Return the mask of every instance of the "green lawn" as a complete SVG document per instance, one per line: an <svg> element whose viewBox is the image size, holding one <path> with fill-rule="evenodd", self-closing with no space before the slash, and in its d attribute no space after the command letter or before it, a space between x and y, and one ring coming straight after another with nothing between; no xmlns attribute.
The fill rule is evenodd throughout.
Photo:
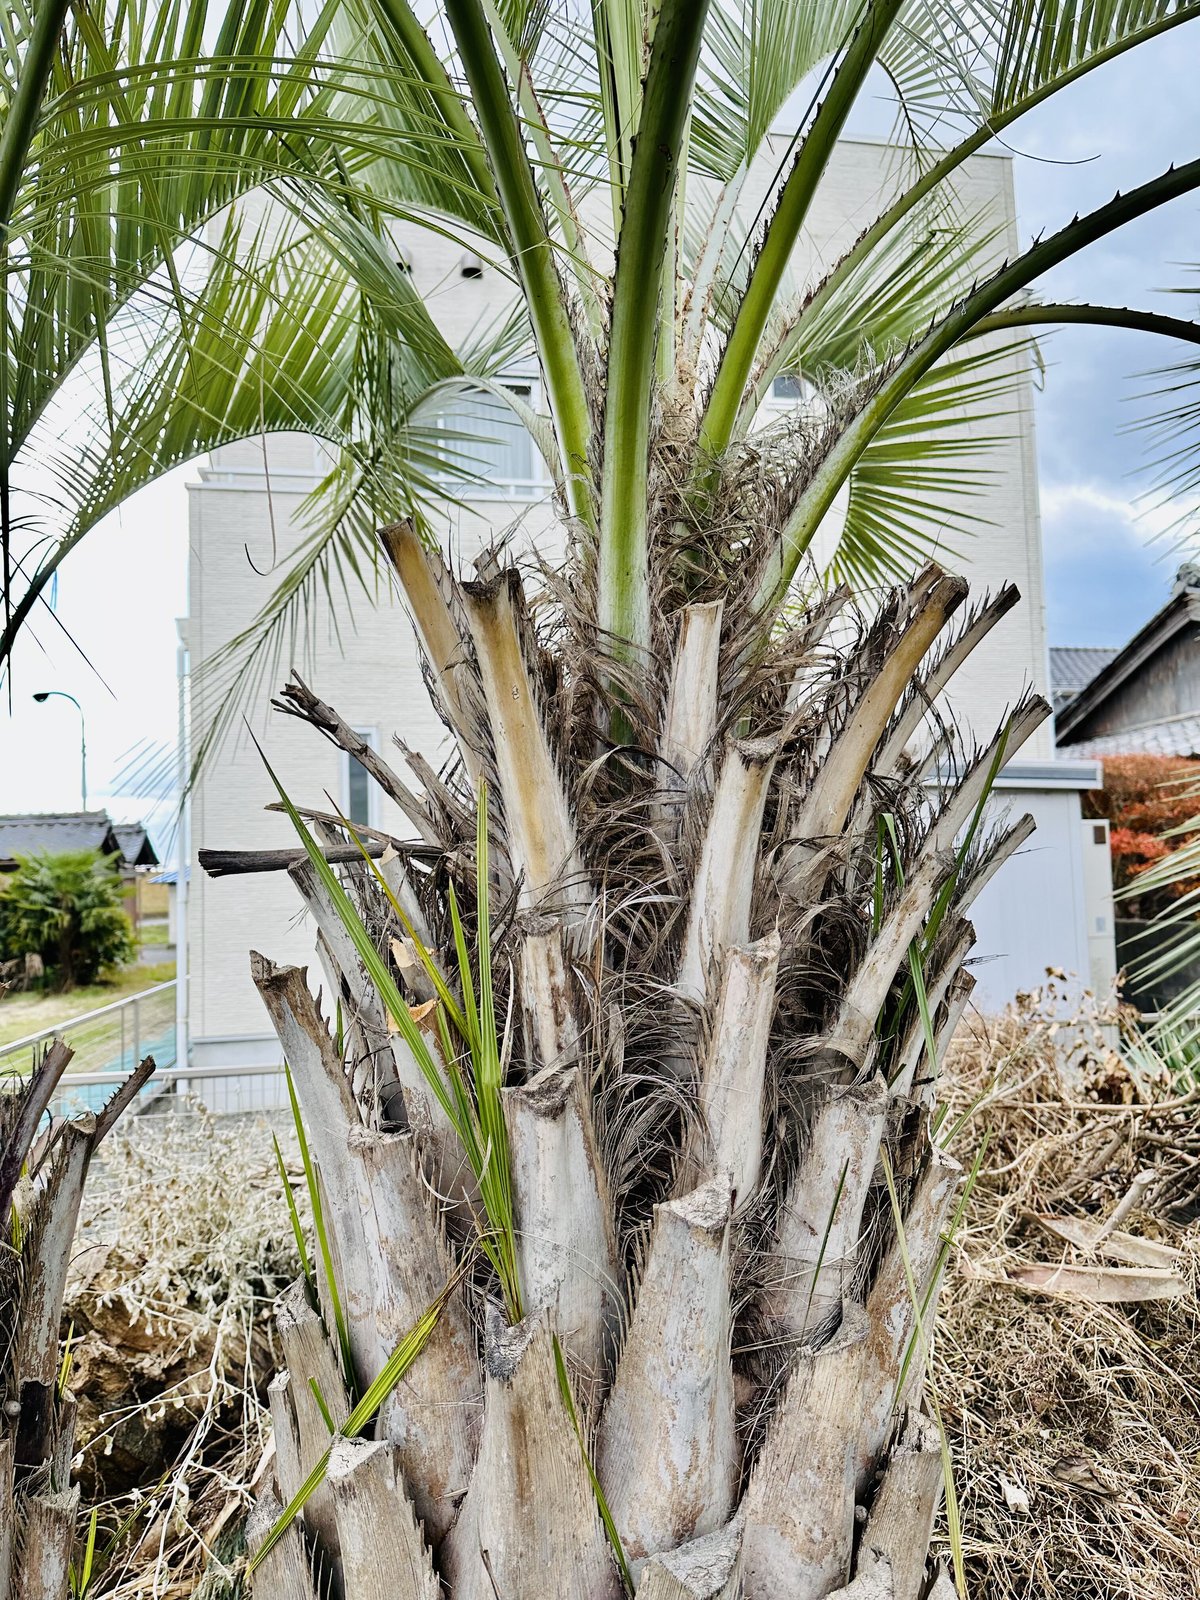
<svg viewBox="0 0 1200 1600"><path fill-rule="evenodd" d="M156 922L150 922L143 920L140 926L138 937L142 946L166 945L169 941L169 926L166 921Z"/></svg>
<svg viewBox="0 0 1200 1600"><path fill-rule="evenodd" d="M66 1022L75 1017L174 978L175 966L170 962L156 965L135 964L120 970L111 981L77 988L67 993L31 992L0 997L0 1045Z"/></svg>

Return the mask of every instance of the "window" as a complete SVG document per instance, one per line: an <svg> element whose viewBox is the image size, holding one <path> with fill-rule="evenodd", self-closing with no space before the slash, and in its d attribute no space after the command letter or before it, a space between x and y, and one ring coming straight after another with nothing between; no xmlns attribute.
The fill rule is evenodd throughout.
<svg viewBox="0 0 1200 1600"><path fill-rule="evenodd" d="M487 390L462 390L442 403L437 422L445 437L442 454L447 464L446 479L468 474L479 482L460 487L464 498L487 497L539 490L544 482L541 460L531 436L505 401ZM534 382L525 378L505 380L502 386L532 407L536 400Z"/></svg>
<svg viewBox="0 0 1200 1600"><path fill-rule="evenodd" d="M797 374L784 373L773 379L771 390L771 400L783 403L796 403L804 398L804 386L802 378Z"/></svg>
<svg viewBox="0 0 1200 1600"><path fill-rule="evenodd" d="M377 786L365 767L355 758L347 753L343 759L342 806L347 819L354 824L365 827L375 826L376 818L376 798ZM378 737L375 729L355 728L356 732L372 750L376 750Z"/></svg>

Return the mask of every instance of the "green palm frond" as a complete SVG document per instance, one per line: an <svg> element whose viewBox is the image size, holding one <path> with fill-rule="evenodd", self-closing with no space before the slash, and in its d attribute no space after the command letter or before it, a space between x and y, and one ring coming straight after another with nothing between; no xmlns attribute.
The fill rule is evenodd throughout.
<svg viewBox="0 0 1200 1600"><path fill-rule="evenodd" d="M910 574L935 548L939 558L954 566L966 558L965 539L984 534L990 523L975 507L997 476L993 450L1014 434L1013 401L1029 364L1025 347L1010 341L995 348L973 351L938 365L909 395L877 432L850 475L846 515L828 572L829 579L860 586Z"/></svg>

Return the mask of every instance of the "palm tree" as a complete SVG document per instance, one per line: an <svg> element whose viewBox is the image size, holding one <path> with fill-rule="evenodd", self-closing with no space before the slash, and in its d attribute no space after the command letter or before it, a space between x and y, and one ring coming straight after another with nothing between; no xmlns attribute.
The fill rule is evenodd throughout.
<svg viewBox="0 0 1200 1600"><path fill-rule="evenodd" d="M295 678L277 703L359 757L412 824L413 839L390 839L282 798L304 845L289 868L315 925L329 993L323 1009L302 972L253 956L253 973L282 1044L312 1148L320 1253L279 1310L286 1369L273 1384L274 1474L250 1530L256 1595L528 1596L873 1600L954 1592L928 1559L944 1478L938 1411L922 1380L942 1261L964 1187L937 1104L937 1069L970 993L971 899L1030 829L982 822L991 780L1049 709L1022 698L989 744L962 752L935 710L945 685L1015 597L1008 589L964 612L966 585L930 564L868 609L814 583L808 553L843 497L843 559L903 564L932 495L953 495L958 472L940 429L964 383L989 394L985 352L1027 327L1068 319L1147 327L1196 343L1194 324L1110 307L1037 305L1024 292L1067 255L1200 183L1200 160L1170 170L978 275L980 233L954 223L953 181L972 152L1063 86L1200 12L1194 4L981 0L966 12L911 0L608 3L564 14L518 1L443 0L448 45L432 41L405 0L361 7L367 53L407 142L319 206L330 259L359 272L395 215L485 236L503 251L539 362L548 415L527 421L554 477L569 553L535 597L502 548L457 576L405 518L379 536L417 628L431 694L457 750L445 773L410 755L415 782L363 747L343 719ZM788 264L851 108L877 70L896 88L912 138L911 169L877 217L817 284L791 285ZM821 87L754 225L736 201L778 110L818 71ZM810 398L797 425L751 434L760 399L779 373L798 375ZM587 235L585 193L611 204L612 263ZM464 185L416 174L427 150L461 161ZM353 463L359 488L388 464L364 451Z"/></svg>
<svg viewBox="0 0 1200 1600"><path fill-rule="evenodd" d="M942 1257L962 1188L936 1109L936 1070L969 993L970 899L1029 829L982 824L989 782L1047 711L1026 698L983 749L959 751L938 726L937 697L1015 596L1007 589L965 614L963 582L928 566L864 610L812 571L813 540L839 516L842 572L910 573L928 515L969 482L950 423L967 399L993 406L1006 342L1065 318L1144 327L1196 342L1192 323L1117 308L1035 305L1024 291L1077 249L1200 184L1200 160L1171 169L996 266L987 232L958 210L954 180L971 154L1063 86L1200 13L1196 0L820 0L600 0L578 10L516 0L444 0L445 49L405 0L346 0L322 8L305 46L283 36L284 6L229 6L219 46L205 54L204 6L117 6L112 32L64 0L19 17L0 156L6 259L4 550L11 559L10 477L77 351L94 351L103 403L67 524L25 570L29 589L6 617L6 649L74 538L149 474L228 439L299 425L342 445L331 505L262 623L268 637L335 568L356 572L379 511L400 512L379 545L415 617L434 697L459 753L444 775L414 757L415 788L296 680L283 704L356 753L409 819L415 840L360 838L336 815L312 812L292 874L317 924L331 995L324 1016L302 973L255 957L255 975L285 1048L311 1143L321 1250L279 1313L287 1370L273 1386L275 1482L257 1509L257 1592L493 1596L734 1596L920 1595L943 1475L936 1407L921 1383ZM535 605L501 550L466 582L422 538L436 477L421 410L450 384L486 385L522 337L537 350L547 415L518 411L554 476L569 554ZM910 157L880 215L815 285L792 282L789 263L852 107L876 80L897 93ZM397 219L481 243L512 275L515 317L469 351L450 351L388 246ZM738 204L779 111L817 78L820 84L759 218ZM168 308L121 383L109 384L113 321L141 287ZM266 212L237 212L193 278L178 273L177 249L255 184L271 185ZM776 376L794 375L808 399L786 428L750 432ZM17 406L26 365L41 387Z"/></svg>

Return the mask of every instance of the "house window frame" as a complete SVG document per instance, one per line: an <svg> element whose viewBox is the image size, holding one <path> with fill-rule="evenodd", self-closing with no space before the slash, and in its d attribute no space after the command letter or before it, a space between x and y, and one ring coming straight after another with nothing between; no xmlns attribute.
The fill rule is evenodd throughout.
<svg viewBox="0 0 1200 1600"><path fill-rule="evenodd" d="M351 765L352 757L348 751L341 751L340 780L341 809L348 820L360 826L378 828L380 824L380 804L381 796L379 785L368 776L367 794L368 810L366 821L354 818L351 813ZM379 752L379 731L377 726L355 725L353 730L375 754Z"/></svg>
<svg viewBox="0 0 1200 1600"><path fill-rule="evenodd" d="M468 505L498 501L535 501L543 499L553 484L536 441L530 436L529 444L533 476L526 478L497 478L489 482L466 483L450 472L437 472L434 478L443 483ZM511 369L493 377L490 382L515 390L528 390L527 403L536 414L543 414L542 384L539 375L534 372ZM470 391L467 386L456 386L454 393L456 398ZM443 428L443 416L439 413L436 426ZM521 426L514 413L513 426Z"/></svg>

